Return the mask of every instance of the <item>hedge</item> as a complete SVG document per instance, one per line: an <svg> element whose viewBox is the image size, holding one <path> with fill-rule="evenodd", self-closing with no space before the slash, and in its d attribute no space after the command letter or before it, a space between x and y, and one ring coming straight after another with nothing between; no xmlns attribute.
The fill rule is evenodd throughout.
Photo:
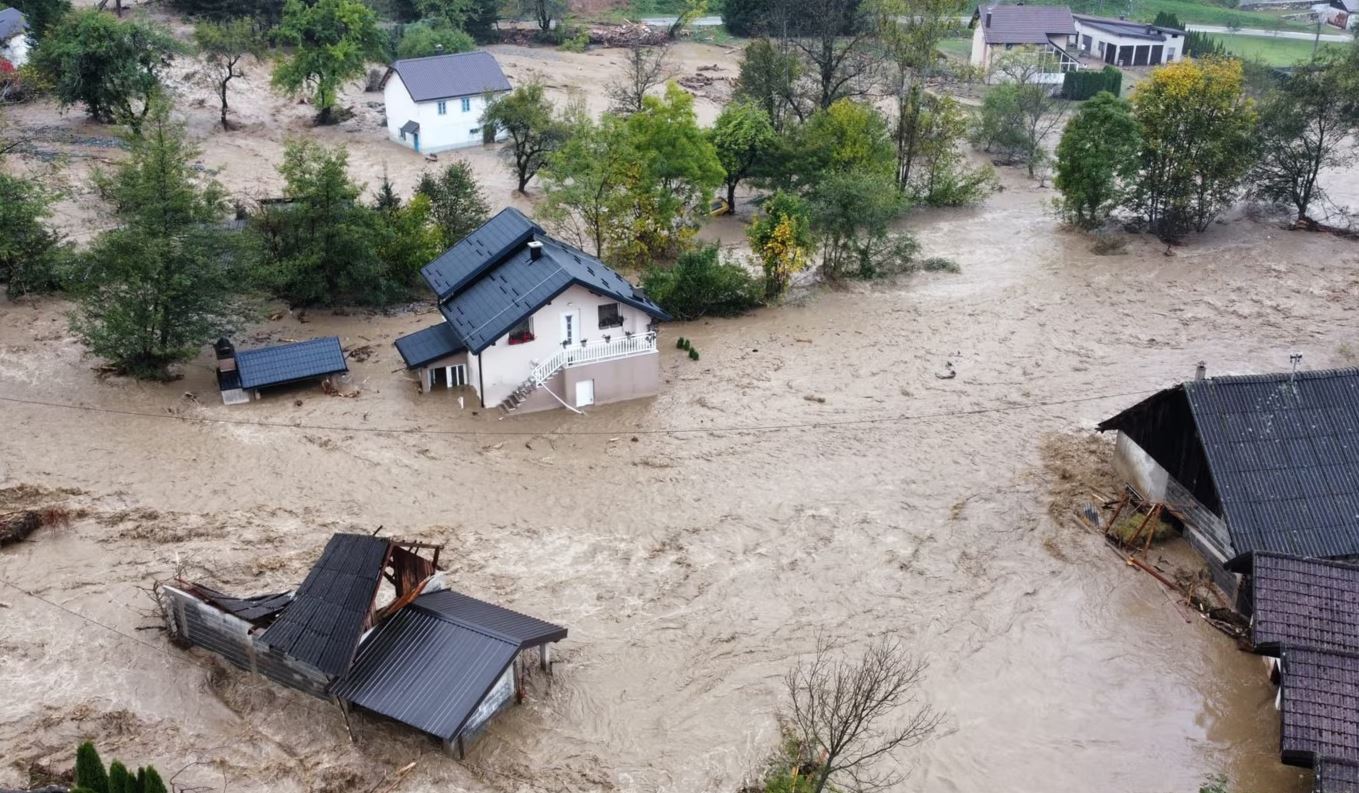
<svg viewBox="0 0 1359 793"><path fill-rule="evenodd" d="M1101 91L1107 91L1116 96L1120 96L1123 76L1120 70L1112 66L1107 66L1099 71L1073 71L1065 73L1061 95L1065 98L1072 100L1087 100Z"/></svg>

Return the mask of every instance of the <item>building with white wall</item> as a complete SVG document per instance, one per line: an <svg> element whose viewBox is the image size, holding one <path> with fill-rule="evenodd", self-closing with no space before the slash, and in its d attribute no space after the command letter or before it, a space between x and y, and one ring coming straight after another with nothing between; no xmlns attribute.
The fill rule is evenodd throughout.
<svg viewBox="0 0 1359 793"><path fill-rule="evenodd" d="M1020 3L1012 5L977 6L972 18L973 38L970 63L990 74L1001 54L1019 48L1037 48L1052 56L1052 72L1056 79L1044 80L1060 82L1062 73L1080 68L1073 53L1077 32L1071 11L1065 6L1029 5Z"/></svg>
<svg viewBox="0 0 1359 793"><path fill-rule="evenodd" d="M384 77L383 84L387 128L391 139L418 152L429 153L495 141L498 137L496 131L484 127L482 117L487 106L495 97L511 90L509 82L492 55L484 51L399 60L393 63Z"/></svg>
<svg viewBox="0 0 1359 793"><path fill-rule="evenodd" d="M1183 57L1185 31L1119 19L1112 19L1076 14L1074 18L1077 30L1079 53L1099 59L1108 64L1121 67L1134 66L1155 66L1178 61Z"/></svg>
<svg viewBox="0 0 1359 793"><path fill-rule="evenodd" d="M22 66L27 62L29 49L28 26L24 15L16 9L7 7L0 9L0 57L16 67Z"/></svg>

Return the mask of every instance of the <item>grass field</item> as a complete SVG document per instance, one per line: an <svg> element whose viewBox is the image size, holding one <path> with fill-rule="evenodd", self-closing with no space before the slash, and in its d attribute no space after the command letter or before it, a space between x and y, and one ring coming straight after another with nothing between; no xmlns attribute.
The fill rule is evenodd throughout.
<svg viewBox="0 0 1359 793"><path fill-rule="evenodd" d="M1234 24L1244 28L1259 28L1269 30L1310 30L1312 25L1304 21L1283 19L1283 10L1275 9L1255 11L1245 11L1199 0L1079 0L1071 5L1074 12L1113 17L1122 15L1135 20L1151 22L1160 11L1174 13L1181 23L1230 26Z"/></svg>
<svg viewBox="0 0 1359 793"><path fill-rule="evenodd" d="M972 40L970 36L969 37L945 39L939 42L937 49L944 54L951 57L966 61L970 58Z"/></svg>
<svg viewBox="0 0 1359 793"><path fill-rule="evenodd" d="M1310 41L1224 34L1213 37L1221 41L1229 53L1247 60L1258 61L1270 66L1288 66L1311 58L1314 44ZM1344 46L1330 43L1322 42L1320 48Z"/></svg>

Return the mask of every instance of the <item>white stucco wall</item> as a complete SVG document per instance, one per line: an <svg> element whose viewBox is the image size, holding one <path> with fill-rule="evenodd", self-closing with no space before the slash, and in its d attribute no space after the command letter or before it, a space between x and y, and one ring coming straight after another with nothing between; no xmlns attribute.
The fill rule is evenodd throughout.
<svg viewBox="0 0 1359 793"><path fill-rule="evenodd" d="M384 86L384 99L389 139L414 150L417 142L411 135L402 141L400 129L409 121L414 120L420 125L418 150L423 153L431 153L461 147L482 144L481 119L487 104L487 97L483 95L468 96L468 110L463 111L463 97L453 97L437 101L414 103L399 74L392 73ZM438 111L439 101L445 102L445 113L441 115ZM498 139L504 140L503 132L498 134Z"/></svg>
<svg viewBox="0 0 1359 793"><path fill-rule="evenodd" d="M984 17L977 23L973 34L970 61L971 64L985 69L989 68L988 58L989 50L985 43L983 27L984 23Z"/></svg>
<svg viewBox="0 0 1359 793"><path fill-rule="evenodd" d="M29 50L29 42L26 35L20 35L12 38L0 46L0 56L16 67L24 65L27 61Z"/></svg>
<svg viewBox="0 0 1359 793"><path fill-rule="evenodd" d="M1153 46L1158 43L1142 38L1124 37L1096 27L1084 24L1078 19L1076 23L1078 34L1077 40L1082 51L1086 51L1084 44L1084 37L1089 36L1091 40L1088 53L1091 57L1105 60L1101 45L1122 47ZM1166 41L1162 44L1164 48L1163 63L1181 60L1183 56L1183 36L1167 34Z"/></svg>
<svg viewBox="0 0 1359 793"><path fill-rule="evenodd" d="M578 344L581 338L594 342L609 334L614 339L622 338L627 331L637 334L646 332L651 319L646 313L625 304L619 304L624 325L605 329L598 328L598 306L618 302L610 297L597 295L580 286L573 286L536 312L532 319L533 341L510 345L506 335L480 353L480 380L472 378L473 367L469 367L469 377L474 387L483 388L482 401L487 408L497 406L526 379L533 367L562 349L562 314L578 311L580 331L574 341Z"/></svg>

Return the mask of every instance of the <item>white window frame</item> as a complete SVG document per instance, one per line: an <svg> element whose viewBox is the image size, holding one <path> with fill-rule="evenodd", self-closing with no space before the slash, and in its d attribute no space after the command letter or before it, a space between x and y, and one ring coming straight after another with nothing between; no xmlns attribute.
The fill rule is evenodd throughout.
<svg viewBox="0 0 1359 793"><path fill-rule="evenodd" d="M447 105L446 101L441 100L437 102L437 114L442 116L447 114Z"/></svg>
<svg viewBox="0 0 1359 793"><path fill-rule="evenodd" d="M461 100L462 113L470 112L471 108L471 97L462 97Z"/></svg>

